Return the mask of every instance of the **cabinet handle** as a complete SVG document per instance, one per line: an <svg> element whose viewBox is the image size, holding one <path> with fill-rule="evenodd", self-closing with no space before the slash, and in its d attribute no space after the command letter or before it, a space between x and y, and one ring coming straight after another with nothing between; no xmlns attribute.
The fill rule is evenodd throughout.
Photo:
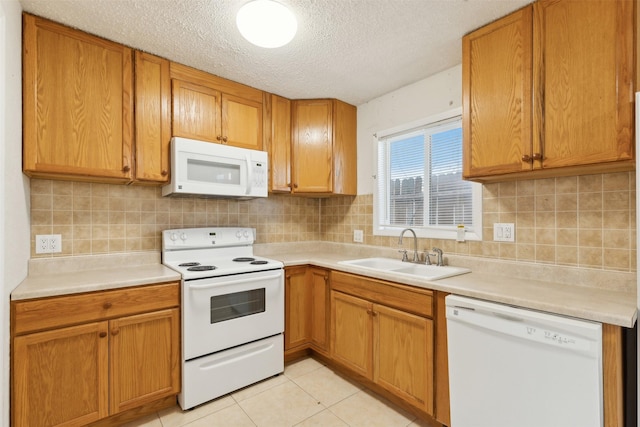
<svg viewBox="0 0 640 427"><path fill-rule="evenodd" d="M368 315L373 315L374 312L372 310L368 309L366 310L368 311L366 311Z"/></svg>
<svg viewBox="0 0 640 427"><path fill-rule="evenodd" d="M99 335L100 338L103 338L107 336L107 333L105 332L100 332Z"/></svg>
<svg viewBox="0 0 640 427"><path fill-rule="evenodd" d="M298 188L298 184L294 184L293 186L294 188Z"/></svg>
<svg viewBox="0 0 640 427"><path fill-rule="evenodd" d="M375 317L379 314L378 313L374 311L372 311L372 316Z"/></svg>
<svg viewBox="0 0 640 427"><path fill-rule="evenodd" d="M225 135L222 139L222 140L225 144L228 140L228 137L226 136Z"/></svg>
<svg viewBox="0 0 640 427"><path fill-rule="evenodd" d="M113 329L111 333L113 335L111 336L115 336L119 334L119 329Z"/></svg>
<svg viewBox="0 0 640 427"><path fill-rule="evenodd" d="M103 304L103 308L106 309L108 309L112 307L112 303L110 302L106 302Z"/></svg>
<svg viewBox="0 0 640 427"><path fill-rule="evenodd" d="M217 135L216 138L219 142L220 141L222 140L222 136L221 135Z"/></svg>
<svg viewBox="0 0 640 427"><path fill-rule="evenodd" d="M166 170L162 170L161 173L162 176L166 176L168 175L168 171Z"/></svg>
<svg viewBox="0 0 640 427"><path fill-rule="evenodd" d="M533 162L533 158L527 154L526 154L522 156L522 161L527 163L531 163Z"/></svg>
<svg viewBox="0 0 640 427"><path fill-rule="evenodd" d="M542 160L542 154L540 153L534 153L532 157L533 160Z"/></svg>
<svg viewBox="0 0 640 427"><path fill-rule="evenodd" d="M130 166L126 165L122 168L123 173L124 172L129 172L131 170Z"/></svg>

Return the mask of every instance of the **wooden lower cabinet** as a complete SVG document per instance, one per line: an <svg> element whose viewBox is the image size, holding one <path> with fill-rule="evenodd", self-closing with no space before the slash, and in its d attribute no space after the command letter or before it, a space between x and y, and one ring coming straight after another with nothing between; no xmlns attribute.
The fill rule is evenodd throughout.
<svg viewBox="0 0 640 427"><path fill-rule="evenodd" d="M88 324L15 337L13 349L13 400L12 425L17 426L78 425L84 425L104 417L109 414L108 401L108 322L96 322Z"/></svg>
<svg viewBox="0 0 640 427"><path fill-rule="evenodd" d="M131 410L140 412L140 408L175 395L180 391L180 344L179 283L171 283L135 288L12 302L12 426L83 426ZM136 303L151 296L156 298L151 304L163 308L142 313L145 309L136 308ZM32 317L39 312L44 312L42 327ZM94 311L86 310L74 303L100 307ZM75 324L79 312L87 321L82 324ZM53 322L58 326L47 326ZM65 324L65 318L72 320Z"/></svg>
<svg viewBox="0 0 640 427"><path fill-rule="evenodd" d="M424 309L431 313L433 300L431 291L415 292L404 286L333 271L331 297L331 359L353 372L367 379L423 412L433 416L434 410L434 322L427 314L411 312L413 306L425 305Z"/></svg>
<svg viewBox="0 0 640 427"><path fill-rule="evenodd" d="M300 351L306 351L309 347L322 354L328 354L328 334L329 282L329 272L323 268L301 266L287 268L285 274L285 354L293 354Z"/></svg>

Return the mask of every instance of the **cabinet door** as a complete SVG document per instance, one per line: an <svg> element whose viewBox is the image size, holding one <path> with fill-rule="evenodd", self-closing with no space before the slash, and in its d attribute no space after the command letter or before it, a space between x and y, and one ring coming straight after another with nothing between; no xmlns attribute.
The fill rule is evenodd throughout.
<svg viewBox="0 0 640 427"><path fill-rule="evenodd" d="M332 100L301 100L293 101L292 124L292 165L293 193L331 193L333 189L332 173L333 151L332 145L333 141L332 104Z"/></svg>
<svg viewBox="0 0 640 427"><path fill-rule="evenodd" d="M111 341L110 358L111 380L110 388L111 414L127 410L164 397L176 394L180 391L180 336L179 309L176 308L121 318L109 322Z"/></svg>
<svg viewBox="0 0 640 427"><path fill-rule="evenodd" d="M424 410L429 414L433 414L434 395L433 390L433 324L432 320L397 310L381 305L375 304L373 308L374 330L374 358L375 362L374 375L374 382L406 401Z"/></svg>
<svg viewBox="0 0 640 427"><path fill-rule="evenodd" d="M269 152L270 160L269 166L270 170L270 190L273 192L284 192L289 193L291 189L291 100L275 95L266 95L264 104L269 120L265 124L265 132L268 133L267 140L267 151Z"/></svg>
<svg viewBox="0 0 640 427"><path fill-rule="evenodd" d="M543 0L534 4L535 21L534 28L534 91L535 104L534 127L540 131L534 133L534 150L543 154L542 168L551 168L619 161L633 159L633 57L633 2L622 0L565 1Z"/></svg>
<svg viewBox="0 0 640 427"><path fill-rule="evenodd" d="M171 83L169 73L169 61L165 59L142 52L136 50L135 57L135 124L136 138L135 142L136 162L135 176L136 180L150 182L167 182L169 177L169 147L171 135Z"/></svg>
<svg viewBox="0 0 640 427"><path fill-rule="evenodd" d="M357 195L357 107L338 100L333 100L333 194L353 195Z"/></svg>
<svg viewBox="0 0 640 427"><path fill-rule="evenodd" d="M19 336L14 339L12 360L13 370L12 416L14 426L75 425L85 425L108 415L108 376L109 372L108 359L108 325L106 321Z"/></svg>
<svg viewBox="0 0 640 427"><path fill-rule="evenodd" d="M329 271L318 268L309 268L308 280L311 288L311 305L309 309L311 317L310 326L310 338L312 343L316 349L323 352L327 352L328 348L328 321L327 311L329 308Z"/></svg>
<svg viewBox="0 0 640 427"><path fill-rule="evenodd" d="M372 304L365 300L331 290L331 355L333 360L342 364L353 371L369 379L373 379L373 353Z"/></svg>
<svg viewBox="0 0 640 427"><path fill-rule="evenodd" d="M262 121L262 103L249 100L236 96L226 94L222 94L222 132L223 142L228 145L257 150L263 150Z"/></svg>
<svg viewBox="0 0 640 427"><path fill-rule="evenodd" d="M219 91L203 86L176 79L172 79L173 112L172 121L173 125L172 134L175 136L213 142L222 140L221 114L221 95Z"/></svg>
<svg viewBox="0 0 640 427"><path fill-rule="evenodd" d="M54 176L89 180L128 181L132 178L133 98L132 52L130 48L39 18L24 14L23 70L23 112L24 124L23 147L24 151L23 168L27 175L49 177Z"/></svg>
<svg viewBox="0 0 640 427"><path fill-rule="evenodd" d="M285 278L285 350L289 350L297 347L306 346L309 340L310 326L311 319L309 315L309 309L311 297L310 287L307 284L307 267L294 267L286 269Z"/></svg>
<svg viewBox="0 0 640 427"><path fill-rule="evenodd" d="M531 163L522 161L523 154L531 156L531 130L532 118L531 103L532 75L532 7L528 6L490 24L463 37L463 171L465 178L531 170Z"/></svg>

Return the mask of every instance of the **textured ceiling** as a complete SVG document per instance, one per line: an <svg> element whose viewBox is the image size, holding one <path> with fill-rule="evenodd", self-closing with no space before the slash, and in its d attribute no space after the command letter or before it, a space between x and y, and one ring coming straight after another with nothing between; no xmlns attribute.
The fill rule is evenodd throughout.
<svg viewBox="0 0 640 427"><path fill-rule="evenodd" d="M235 13L248 0L20 0L24 10L151 53L239 82L293 99L333 97L358 105L403 86L417 81L460 63L462 35L526 4L532 0L278 0L291 8L298 19L298 33L290 45L277 49L257 48L244 40L235 27Z"/></svg>

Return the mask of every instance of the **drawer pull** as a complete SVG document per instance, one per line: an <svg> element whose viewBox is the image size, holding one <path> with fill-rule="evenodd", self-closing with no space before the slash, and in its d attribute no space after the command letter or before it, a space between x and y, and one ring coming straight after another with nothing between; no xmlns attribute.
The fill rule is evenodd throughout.
<svg viewBox="0 0 640 427"><path fill-rule="evenodd" d="M112 303L110 302L106 302L103 304L103 308L106 309L108 309L112 307Z"/></svg>
<svg viewBox="0 0 640 427"><path fill-rule="evenodd" d="M103 338L107 336L107 333L105 332L100 332L99 335L100 338Z"/></svg>
<svg viewBox="0 0 640 427"><path fill-rule="evenodd" d="M117 329L113 329L111 333L112 336L115 336L119 334L119 329L115 328Z"/></svg>

